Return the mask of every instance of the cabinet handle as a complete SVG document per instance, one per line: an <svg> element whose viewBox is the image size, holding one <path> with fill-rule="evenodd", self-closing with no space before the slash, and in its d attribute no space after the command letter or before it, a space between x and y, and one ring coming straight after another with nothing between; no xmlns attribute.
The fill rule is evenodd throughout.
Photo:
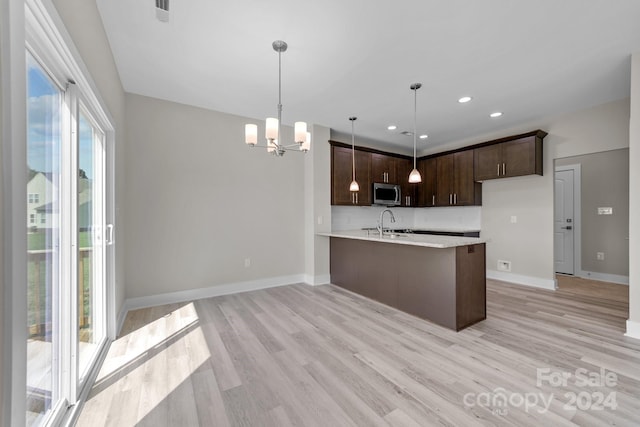
<svg viewBox="0 0 640 427"><path fill-rule="evenodd" d="M435 206L435 195L436 194L432 195L432 205Z"/></svg>
<svg viewBox="0 0 640 427"><path fill-rule="evenodd" d="M356 204L360 203L359 202L359 193L356 193L355 196L356 200Z"/></svg>
<svg viewBox="0 0 640 427"><path fill-rule="evenodd" d="M505 163L503 163L502 166L502 175L505 176L506 174L506 170Z"/></svg>
<svg viewBox="0 0 640 427"><path fill-rule="evenodd" d="M385 172L385 183L388 183L389 182L388 173L389 172Z"/></svg>
<svg viewBox="0 0 640 427"><path fill-rule="evenodd" d="M453 198L451 193L449 196L449 203L450 205L454 204L452 202Z"/></svg>
<svg viewBox="0 0 640 427"><path fill-rule="evenodd" d="M457 205L457 193L454 193L454 203L452 204Z"/></svg>
<svg viewBox="0 0 640 427"><path fill-rule="evenodd" d="M497 167L497 176L500 176L500 165L498 162Z"/></svg>

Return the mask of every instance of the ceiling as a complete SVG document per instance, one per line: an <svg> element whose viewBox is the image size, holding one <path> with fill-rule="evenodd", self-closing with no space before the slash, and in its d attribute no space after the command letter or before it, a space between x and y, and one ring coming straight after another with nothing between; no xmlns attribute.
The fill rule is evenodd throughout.
<svg viewBox="0 0 640 427"><path fill-rule="evenodd" d="M420 151L481 134L494 132L545 117L629 97L630 53L640 52L640 1L634 0L448 0L344 1L245 0L223 1L199 0L170 0L169 23L160 22L156 17L154 0L96 0L125 91L249 117L259 120L277 115L278 54L270 46L274 40L283 39L290 46L282 56L282 96L284 125L300 120L326 126L339 133L351 135L349 116L356 115L355 132L358 138L366 138L405 151L412 149L413 138L399 133L413 130L413 93L408 86L415 82L422 82L417 101L417 133L427 133L430 138L418 141ZM474 99L462 105L457 100L466 94ZM489 113L503 111L503 116L491 120ZM389 123L399 126L395 131L386 130ZM238 129L238 139L242 142L244 129Z"/></svg>

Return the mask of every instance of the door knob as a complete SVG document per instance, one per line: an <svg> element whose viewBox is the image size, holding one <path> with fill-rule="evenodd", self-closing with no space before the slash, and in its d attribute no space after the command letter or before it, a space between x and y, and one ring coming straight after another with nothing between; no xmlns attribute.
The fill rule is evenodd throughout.
<svg viewBox="0 0 640 427"><path fill-rule="evenodd" d="M572 226L568 226L566 227L561 227L561 229L572 230Z"/></svg>

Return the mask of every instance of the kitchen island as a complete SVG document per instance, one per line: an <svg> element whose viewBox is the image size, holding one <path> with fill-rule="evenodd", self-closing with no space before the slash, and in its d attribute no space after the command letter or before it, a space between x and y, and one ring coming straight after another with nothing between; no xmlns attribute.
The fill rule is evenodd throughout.
<svg viewBox="0 0 640 427"><path fill-rule="evenodd" d="M458 331L486 318L486 274L485 241L479 238L393 233L387 233L381 238L377 232L368 230L352 230L319 234L330 237L330 271L333 284L451 329Z"/></svg>

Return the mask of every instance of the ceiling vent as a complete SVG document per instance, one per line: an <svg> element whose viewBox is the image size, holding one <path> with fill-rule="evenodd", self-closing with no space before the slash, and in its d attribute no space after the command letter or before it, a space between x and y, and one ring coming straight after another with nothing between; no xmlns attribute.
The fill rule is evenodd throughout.
<svg viewBox="0 0 640 427"><path fill-rule="evenodd" d="M159 21L164 22L168 22L169 20L169 0L156 0L156 16Z"/></svg>

